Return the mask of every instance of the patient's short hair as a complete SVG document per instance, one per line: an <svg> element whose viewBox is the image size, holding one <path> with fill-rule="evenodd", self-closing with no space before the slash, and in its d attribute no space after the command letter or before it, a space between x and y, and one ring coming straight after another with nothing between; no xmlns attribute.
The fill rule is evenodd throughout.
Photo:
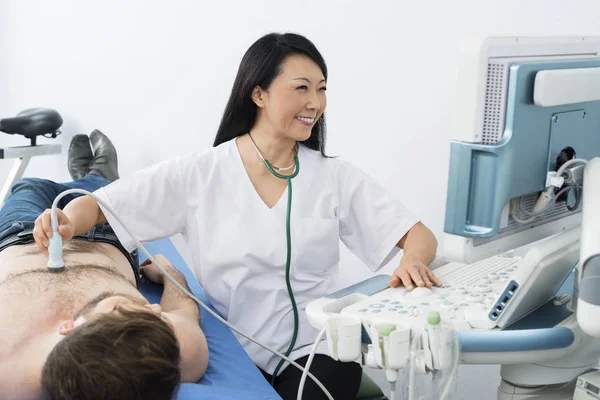
<svg viewBox="0 0 600 400"><path fill-rule="evenodd" d="M180 348L174 333L170 326L159 316L153 313L127 310L120 307L119 313L102 314L75 329L56 345L49 355L42 371L42 390L47 400L98 400L102 399L161 400L173 399L180 380Z"/></svg>

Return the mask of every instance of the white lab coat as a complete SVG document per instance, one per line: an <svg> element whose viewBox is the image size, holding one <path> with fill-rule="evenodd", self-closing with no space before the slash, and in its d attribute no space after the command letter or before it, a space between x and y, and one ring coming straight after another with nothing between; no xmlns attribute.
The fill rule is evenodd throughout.
<svg viewBox="0 0 600 400"><path fill-rule="evenodd" d="M235 139L201 153L167 160L123 178L96 192L110 206L141 241L149 241L181 233L191 248L195 272L211 303L228 321L239 329L283 353L287 349L293 334L293 314L285 279L286 251L286 223L287 189L274 207L269 209L256 192L245 170ZM307 321L305 309L309 302L328 294L328 284L338 272L339 252L339 239L374 272L391 260L399 250L395 245L419 220L370 177L348 163L335 158L323 158L319 153L300 145L299 155L300 172L292 181L291 237L292 241L291 284L299 312L299 331L295 348L290 357L296 359L308 354L318 332ZM271 375L280 359L238 334L238 339L252 359L261 368ZM111 215L103 211L127 251L136 248L131 239ZM327 353L323 342L317 352Z"/></svg>

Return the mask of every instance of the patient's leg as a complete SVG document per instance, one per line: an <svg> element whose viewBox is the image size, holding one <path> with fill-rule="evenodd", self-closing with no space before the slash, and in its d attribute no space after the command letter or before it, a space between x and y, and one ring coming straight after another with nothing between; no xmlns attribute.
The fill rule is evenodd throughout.
<svg viewBox="0 0 600 400"><path fill-rule="evenodd" d="M59 194L68 189L77 188L86 190L92 192L111 183L100 175L89 174L83 178L72 182L64 183L58 183L48 180L33 178L25 178L16 183L12 188L11 193L0 211L0 237L2 232L10 228L13 223L19 221L34 221L45 209L50 208L54 200ZM64 196L59 202L58 207L62 209L73 199L81 195L78 194Z"/></svg>

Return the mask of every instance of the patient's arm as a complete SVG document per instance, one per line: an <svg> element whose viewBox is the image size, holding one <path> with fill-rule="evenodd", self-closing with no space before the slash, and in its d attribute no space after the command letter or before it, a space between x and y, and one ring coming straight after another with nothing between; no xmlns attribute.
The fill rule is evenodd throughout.
<svg viewBox="0 0 600 400"><path fill-rule="evenodd" d="M145 277L152 282L156 283L163 284L163 293L160 302L161 307L164 312L175 312L191 320L199 321L199 311L197 303L180 290L168 277L164 276L160 270L149 260L141 264L140 270ZM169 261L163 255L155 255L154 257L177 282L190 292L191 292L184 275L173 267Z"/></svg>
<svg viewBox="0 0 600 400"><path fill-rule="evenodd" d="M165 317L173 326L181 348L181 369L183 382L197 382L205 373L208 362L208 348L205 336L200 327L200 315L198 305L166 277L162 273L156 266L147 261L141 264L141 272L150 281L163 284L163 293L160 304ZM153 256L165 269L171 276L187 290L191 292L184 275L173 267L166 258L160 255Z"/></svg>

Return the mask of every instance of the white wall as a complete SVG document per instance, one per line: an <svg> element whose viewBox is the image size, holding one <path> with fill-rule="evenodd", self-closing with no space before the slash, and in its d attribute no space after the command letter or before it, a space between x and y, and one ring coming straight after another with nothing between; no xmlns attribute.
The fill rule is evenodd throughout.
<svg viewBox="0 0 600 400"><path fill-rule="evenodd" d="M597 24L600 8L595 0L578 0L579 9L558 0L516 1L468 1L386 2L316 1L295 2L267 1L206 2L190 1L107 1L103 2L59 1L2 1L0 72L0 116L10 116L28 107L43 106L58 109L65 121L59 141L66 147L63 156L34 159L26 174L67 181L66 150L71 136L98 128L110 136L119 150L121 175L165 158L210 147L241 58L248 46L265 32L294 30L312 39L324 55L329 67L328 103L329 153L343 156L367 171L421 216L442 241L449 142L448 122L456 91L454 80L459 41L467 35L547 35L600 34ZM351 282L368 276L369 272L344 249L343 258L344 277ZM0 144L16 144L24 141L4 135L0 137ZM0 162L0 179L6 176L10 162ZM392 272L396 259L383 272Z"/></svg>
<svg viewBox="0 0 600 400"><path fill-rule="evenodd" d="M43 106L58 109L65 121L59 141L66 150L61 157L45 157L32 161L26 175L67 181L66 148L73 135L100 129L110 136L119 151L121 175L165 158L207 148L211 144L243 53L256 38L270 31L294 31L305 35L315 42L329 66L328 105L328 152L347 158L376 178L416 213L442 238L450 131L447 127L456 93L454 78L460 40L468 35L599 35L600 4L595 0L546 0L380 1L307 0L302 2L266 1L160 1L152 0L87 2L72 0L40 1L4 0L0 1L0 116L10 116L28 107ZM369 277L367 269L344 249L342 256L343 283ZM0 145L23 144L22 140L0 135ZM0 182L7 175L10 163L0 161ZM383 271L389 273L397 263L396 259Z"/></svg>

